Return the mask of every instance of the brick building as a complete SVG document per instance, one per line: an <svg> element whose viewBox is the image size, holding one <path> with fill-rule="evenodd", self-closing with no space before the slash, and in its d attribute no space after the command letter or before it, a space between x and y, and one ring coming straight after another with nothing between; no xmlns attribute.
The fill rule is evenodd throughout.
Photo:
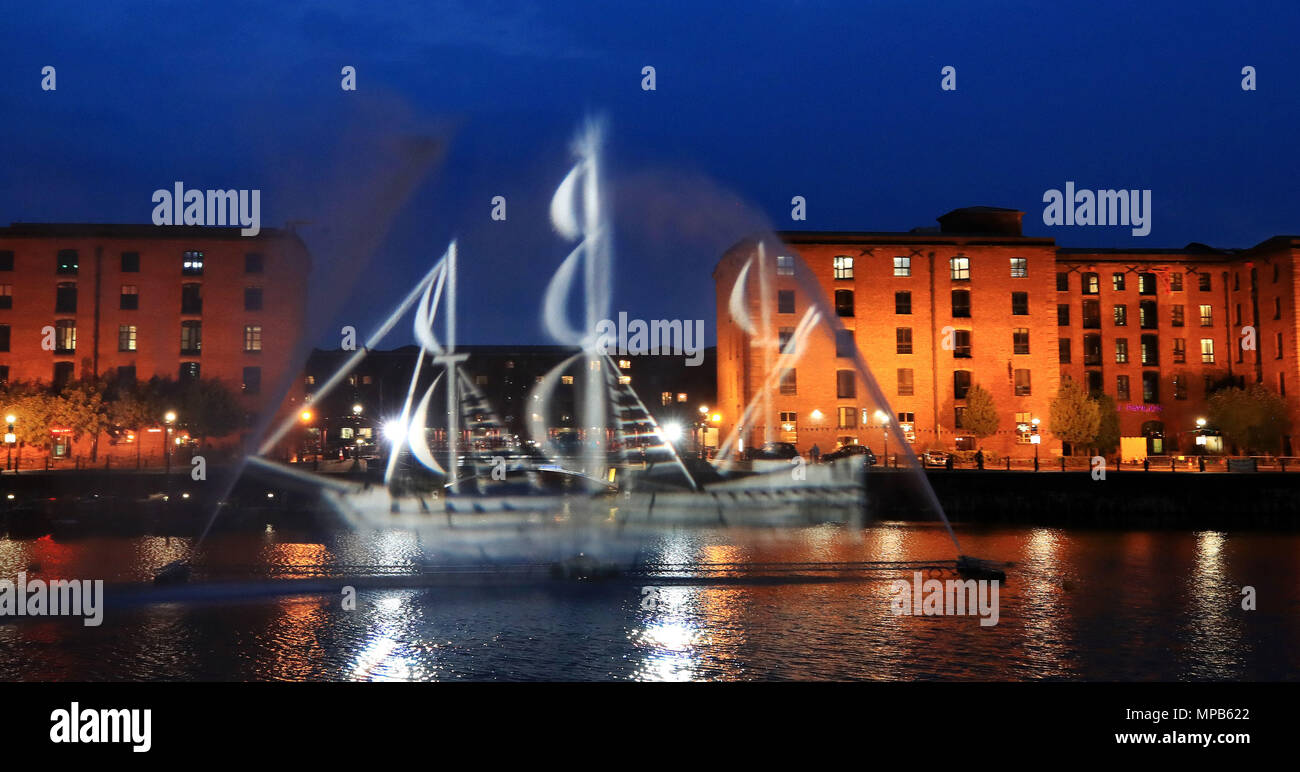
<svg viewBox="0 0 1300 772"><path fill-rule="evenodd" d="M146 380L152 377L217 379L241 395L248 413L261 412L289 372L303 323L310 258L301 240L294 233L265 228L257 237L240 237L239 228L135 225L16 224L0 229L0 381L57 384L84 378Z"/></svg>
<svg viewBox="0 0 1300 772"><path fill-rule="evenodd" d="M718 317L718 388L724 435L759 391L773 352L789 336L813 299L796 274L792 255L799 254L815 278L829 313L835 314L862 355L913 448L975 449L977 441L962 431L961 416L970 383L990 390L999 409L999 431L977 444L987 450L1020 458L1034 456L1032 419L1041 420L1041 452L1050 455L1070 451L1050 434L1049 408L1065 375L1117 399L1125 451L1158 454L1187 451L1195 444L1196 418L1205 416L1207 392L1224 383L1265 383L1284 395L1298 383L1295 237L1277 237L1245 250L1218 250L1195 244L1181 250L1111 250L1059 249L1052 239L1023 237L1020 211L974 206L939 217L940 228L897 233L780 232L785 254L767 253L768 303L751 274L742 298L751 319L763 319L764 304L772 333L765 344L756 344L732 315L732 289L747 263L754 272L757 243L747 239L727 250L715 270ZM853 373L844 345L825 333L809 337L792 376L774 391L770 411L761 411L742 432L746 446L770 439L793 441L805 452L815 442L824 450L855 440L879 450L885 429L865 386ZM1255 327L1259 348L1244 351L1239 343L1241 325ZM1279 451L1291 453L1289 437Z"/></svg>

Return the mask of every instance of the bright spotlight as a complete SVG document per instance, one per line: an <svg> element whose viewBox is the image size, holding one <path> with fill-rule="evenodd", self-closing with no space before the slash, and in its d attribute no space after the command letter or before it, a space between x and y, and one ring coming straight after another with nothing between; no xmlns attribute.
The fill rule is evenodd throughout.
<svg viewBox="0 0 1300 772"><path fill-rule="evenodd" d="M400 419L391 419L383 424L382 432L387 439L394 442L400 441L405 438L406 426Z"/></svg>
<svg viewBox="0 0 1300 772"><path fill-rule="evenodd" d="M661 430L661 436L667 441L671 443L679 441L682 436L682 428L680 424L676 423L668 423L663 426Z"/></svg>

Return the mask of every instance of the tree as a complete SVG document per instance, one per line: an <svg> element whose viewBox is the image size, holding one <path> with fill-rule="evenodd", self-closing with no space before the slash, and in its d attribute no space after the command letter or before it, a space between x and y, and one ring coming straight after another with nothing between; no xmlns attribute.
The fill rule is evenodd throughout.
<svg viewBox="0 0 1300 772"><path fill-rule="evenodd" d="M35 447L48 448L50 443L50 437L52 397L49 392L34 384L22 383L13 383L4 389L0 400L5 415L15 415L15 431L17 442Z"/></svg>
<svg viewBox="0 0 1300 772"><path fill-rule="evenodd" d="M65 385L58 393L50 397L48 421L50 426L70 430L74 442L85 436L92 437L91 462L96 461L99 435L111 426L108 408L104 401L103 387L97 381L83 380Z"/></svg>
<svg viewBox="0 0 1300 772"><path fill-rule="evenodd" d="M1115 400L1108 395L1102 393L1093 398L1099 414L1099 427L1093 442L1094 447L1101 453L1111 453L1119 447L1121 432L1119 414Z"/></svg>
<svg viewBox="0 0 1300 772"><path fill-rule="evenodd" d="M982 439L993 434L997 431L999 421L997 407L992 395L985 389L976 383L970 387L966 396L966 407L962 414L962 429L977 438Z"/></svg>
<svg viewBox="0 0 1300 772"><path fill-rule="evenodd" d="M112 390L112 400L109 404L109 418L113 428L128 430L134 434L137 451L137 466L139 466L143 442L143 432L148 428L160 426L164 423L163 417L166 410L158 379L154 379L145 384L116 384Z"/></svg>
<svg viewBox="0 0 1300 772"><path fill-rule="evenodd" d="M237 396L219 380L194 380L182 385L179 390L181 421L200 442L211 436L224 436L238 429L241 424L244 413Z"/></svg>
<svg viewBox="0 0 1300 772"><path fill-rule="evenodd" d="M1289 412L1285 401L1277 394L1262 384L1254 384L1244 389L1236 387L1221 389L1213 394L1208 401L1208 422L1230 439L1234 445L1247 452L1265 452L1277 450L1282 436L1289 430L1290 424Z"/></svg>
<svg viewBox="0 0 1300 772"><path fill-rule="evenodd" d="M1057 396L1050 405L1049 424L1052 434L1073 446L1090 444L1096 440L1100 426L1100 416L1097 402L1088 398L1088 393L1071 379L1063 377Z"/></svg>

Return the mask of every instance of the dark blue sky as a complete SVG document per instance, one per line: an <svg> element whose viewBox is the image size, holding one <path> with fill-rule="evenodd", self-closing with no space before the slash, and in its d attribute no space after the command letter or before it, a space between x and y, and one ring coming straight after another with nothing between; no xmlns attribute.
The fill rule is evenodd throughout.
<svg viewBox="0 0 1300 772"><path fill-rule="evenodd" d="M547 343L537 320L540 289L568 248L551 233L545 205L568 166L567 141L589 111L606 116L617 213L616 309L644 318L704 318L713 338L712 266L723 248L758 227L789 227L790 197L807 197L807 229L907 230L958 206L981 204L1024 208L1027 234L1052 236L1065 246L1247 246L1274 234L1300 232L1295 152L1300 105L1297 4L1153 2L700 2L464 2L142 4L110 13L98 3L31 3L7 13L0 55L0 221L148 222L152 191L182 179L191 188L261 188L264 226L298 220L317 260L310 339L333 345L341 323L366 331L456 235L462 241L462 325L467 343ZM1155 208L1151 236L1138 240L1125 228L1047 228L1041 223L1042 193L1069 180L1088 188L1151 188ZM509 220L488 219L493 195L507 196ZM957 92L940 91L940 67L957 67ZM358 92L339 89L344 64L358 68ZM58 91L40 91L40 69L57 66ZM640 90L643 65L657 67L658 91ZM1257 67L1259 90L1242 92L1240 70Z"/></svg>

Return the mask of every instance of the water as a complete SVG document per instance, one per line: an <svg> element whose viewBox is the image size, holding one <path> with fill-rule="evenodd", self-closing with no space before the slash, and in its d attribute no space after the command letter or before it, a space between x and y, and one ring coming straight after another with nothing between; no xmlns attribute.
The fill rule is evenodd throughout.
<svg viewBox="0 0 1300 772"><path fill-rule="evenodd" d="M941 525L878 525L855 540L837 527L806 528L778 538L727 531L669 533L647 549L648 565L667 577L710 577L689 584L656 586L654 578L591 582L540 580L501 586L361 590L355 611L345 611L334 594L108 608L101 628L86 628L76 618L6 620L0 624L0 680L792 680L819 679L948 680L1293 680L1300 665L1300 534L1071 531L1035 528L958 531L968 553L1016 563L1000 596L1000 622L983 628L974 617L894 617L889 607L891 575L872 577L831 572L810 583L780 573L760 579L756 569L716 570L721 565L952 558L951 542ZM217 579L250 574L311 575L326 567L369 565L406 572L422 554L413 538L402 533L341 534L313 542L284 532L212 535L195 560L199 576ZM0 577L12 578L36 563L41 577L147 580L155 567L185 554L187 544L175 539L141 537L76 541L0 541ZM1241 610L1241 586L1257 589L1258 611Z"/></svg>

